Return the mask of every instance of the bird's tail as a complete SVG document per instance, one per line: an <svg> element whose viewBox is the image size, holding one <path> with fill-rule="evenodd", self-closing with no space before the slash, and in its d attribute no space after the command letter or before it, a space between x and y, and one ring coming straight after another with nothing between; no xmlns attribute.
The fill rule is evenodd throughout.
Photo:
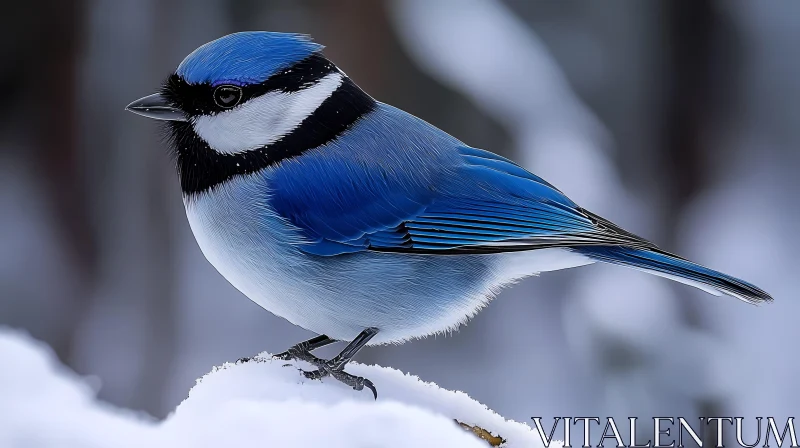
<svg viewBox="0 0 800 448"><path fill-rule="evenodd" d="M698 288L715 295L726 294L752 304L757 304L774 300L769 294L754 285L741 280L699 265L671 254L657 250L640 249L618 246L585 246L572 249L595 260L629 267L674 280Z"/></svg>

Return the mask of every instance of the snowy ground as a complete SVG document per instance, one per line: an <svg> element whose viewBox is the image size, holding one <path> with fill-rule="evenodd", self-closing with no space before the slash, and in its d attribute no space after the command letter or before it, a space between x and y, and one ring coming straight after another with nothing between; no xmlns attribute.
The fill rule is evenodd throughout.
<svg viewBox="0 0 800 448"><path fill-rule="evenodd" d="M96 399L97 381L82 378L58 363L49 347L20 332L0 327L0 446L5 448L72 447L210 447L214 446L361 447L487 447L488 443L458 426L453 420L478 426L505 439L507 447L541 447L540 438L528 425L507 420L460 392L449 391L393 369L354 364L347 371L372 379L379 390L379 398L376 402L369 391L354 391L334 381L310 381L301 376L296 367L264 357L246 363L224 364L200 379L186 398L163 423L132 411L113 407Z"/></svg>

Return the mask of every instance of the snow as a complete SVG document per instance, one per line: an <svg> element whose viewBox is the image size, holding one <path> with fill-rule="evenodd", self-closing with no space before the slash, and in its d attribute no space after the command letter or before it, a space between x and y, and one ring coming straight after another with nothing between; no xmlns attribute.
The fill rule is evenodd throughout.
<svg viewBox="0 0 800 448"><path fill-rule="evenodd" d="M0 446L5 448L72 447L123 447L150 446L156 434L156 423L145 416L139 416L132 412L115 409L94 399L95 392L86 380L81 380L75 373L58 364L51 349L23 334L0 327Z"/></svg>
<svg viewBox="0 0 800 448"><path fill-rule="evenodd" d="M91 387L91 379L82 378L59 363L50 348L19 331L0 327L0 446L7 448L66 447L180 447L245 446L406 447L485 447L489 444L458 426L454 420L477 426L504 438L506 447L542 447L538 434L526 424L506 420L462 392L453 392L390 368L353 364L348 366L348 371L371 379L378 388L379 399L374 401L369 391L355 391L333 380L311 381L301 375L296 364L272 359L265 353L248 362L226 363L199 379L185 400L162 423L140 413L111 406L96 399L97 387Z"/></svg>

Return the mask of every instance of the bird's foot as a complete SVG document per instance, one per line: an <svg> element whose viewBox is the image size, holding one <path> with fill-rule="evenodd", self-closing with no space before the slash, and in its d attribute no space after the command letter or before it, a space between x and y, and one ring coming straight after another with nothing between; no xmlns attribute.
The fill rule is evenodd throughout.
<svg viewBox="0 0 800 448"><path fill-rule="evenodd" d="M310 363L318 369L313 371L300 370L307 379L320 379L330 376L358 391L362 390L366 387L371 390L375 399L377 399L377 391L374 385L370 380L344 372L344 367L367 342L378 333L378 329L371 327L364 330L335 357L329 360L323 360L313 355L311 351L334 342L333 340L324 335L296 344L283 353L275 354L273 358L284 360L300 360Z"/></svg>
<svg viewBox="0 0 800 448"><path fill-rule="evenodd" d="M309 362L314 363L314 360L318 360L309 350L301 346L302 343L291 347L284 352L277 354L273 355L273 359L277 359L286 361L295 360L301 360Z"/></svg>
<svg viewBox="0 0 800 448"><path fill-rule="evenodd" d="M284 352L272 356L275 359L287 360L286 361L295 359L302 360L315 364L322 361L311 353L311 351L336 342L325 335L321 335L314 338L296 344Z"/></svg>
<svg viewBox="0 0 800 448"><path fill-rule="evenodd" d="M370 380L343 372L344 368L360 349L364 347L370 339L378 333L378 328L371 327L364 330L335 357L329 360L320 359L310 352L316 349L336 342L324 335L318 336L290 347L287 351L274 355L272 359L288 360L302 360L315 366L318 370L310 371L300 370L307 379L320 379L330 376L358 391L363 390L365 386L372 391L373 395L377 400L377 391L374 385Z"/></svg>
<svg viewBox="0 0 800 448"><path fill-rule="evenodd" d="M356 391L360 391L367 387L373 393L374 399L377 399L377 390L373 383L368 379L350 374L344 371L344 364L340 363L334 358L333 360L323 361L319 364L312 363L319 369L312 371L301 370L304 376L309 379L315 380L330 376L342 383L351 387Z"/></svg>

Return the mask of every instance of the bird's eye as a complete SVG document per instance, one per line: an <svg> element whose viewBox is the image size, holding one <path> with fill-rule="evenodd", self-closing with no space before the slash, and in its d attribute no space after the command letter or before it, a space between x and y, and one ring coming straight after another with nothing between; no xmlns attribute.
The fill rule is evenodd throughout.
<svg viewBox="0 0 800 448"><path fill-rule="evenodd" d="M222 108L231 108L237 105L241 99L242 95L242 91L240 87L231 85L220 85L214 91L214 100L217 105Z"/></svg>

